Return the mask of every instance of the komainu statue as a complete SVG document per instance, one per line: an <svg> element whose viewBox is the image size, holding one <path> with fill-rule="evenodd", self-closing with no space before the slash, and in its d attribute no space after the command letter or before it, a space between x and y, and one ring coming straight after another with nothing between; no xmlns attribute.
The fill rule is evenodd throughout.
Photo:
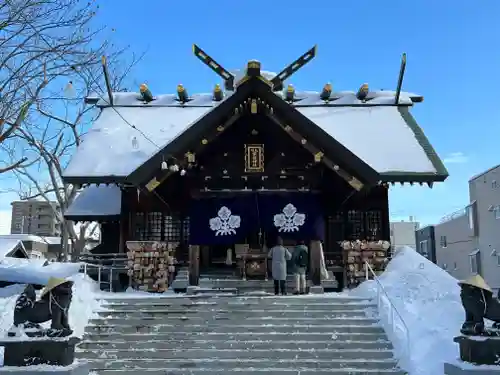
<svg viewBox="0 0 500 375"><path fill-rule="evenodd" d="M24 291L17 299L14 311L14 326L8 333L9 336L16 336L21 329L28 337L38 337L42 336L53 337L66 337L73 333L68 322L68 313L72 297L72 290L73 282L64 279L51 277L41 293L40 300L36 300L36 294L34 285L27 285ZM51 320L51 327L48 329L43 329L40 324L48 321Z"/></svg>
<svg viewBox="0 0 500 375"><path fill-rule="evenodd" d="M461 328L461 333L465 335L500 336L500 300L493 296L492 290L480 275L476 275L464 281L459 282L461 289L461 298L463 306L465 310L466 319ZM494 322L492 329L485 329L484 318Z"/></svg>

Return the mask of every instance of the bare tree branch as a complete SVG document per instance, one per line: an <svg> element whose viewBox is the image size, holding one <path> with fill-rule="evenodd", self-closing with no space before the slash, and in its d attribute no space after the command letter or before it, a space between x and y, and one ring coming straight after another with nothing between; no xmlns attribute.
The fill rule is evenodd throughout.
<svg viewBox="0 0 500 375"><path fill-rule="evenodd" d="M137 57L126 48L117 48L105 38L105 29L94 27L97 8L96 3L76 0L6 0L0 7L0 24L0 120L0 151L7 155L11 163L3 169L13 172L19 183L18 193L22 199L40 199L57 202L61 210L54 208L54 214L64 233L73 245L74 256L84 249L88 235L94 235L98 228L94 223L81 223L76 229L74 223L65 219L63 214L78 194L78 187L62 183L62 173L74 149L81 143L81 139L98 113L94 106L85 105L85 98L94 92L106 98L101 57L106 54L113 91L123 91L126 79L134 65L141 59L142 55Z"/></svg>

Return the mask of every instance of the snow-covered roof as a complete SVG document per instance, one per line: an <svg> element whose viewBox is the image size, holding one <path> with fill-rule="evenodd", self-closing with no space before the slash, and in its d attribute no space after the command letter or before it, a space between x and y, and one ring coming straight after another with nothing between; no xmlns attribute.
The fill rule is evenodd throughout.
<svg viewBox="0 0 500 375"><path fill-rule="evenodd" d="M375 170L380 173L400 172L419 173L423 172L435 173L436 169L420 143L417 139L414 132L402 116L397 107L390 106L382 107L318 107L298 108L299 112L306 116Z"/></svg>
<svg viewBox="0 0 500 375"><path fill-rule="evenodd" d="M0 238L0 260L1 260L12 255L12 254L18 247L22 249L27 257L28 257L23 245L21 241L19 240L8 238Z"/></svg>
<svg viewBox="0 0 500 375"><path fill-rule="evenodd" d="M4 240L25 241L29 241L49 244L50 245L59 244L61 243L61 239L60 237L56 237L50 236L45 237L35 235L27 234L11 234L7 235L0 235L0 240L6 239Z"/></svg>
<svg viewBox="0 0 500 375"><path fill-rule="evenodd" d="M422 98L416 94L402 92L400 98L400 107L394 105L395 91L374 91L368 93L367 101L358 100L354 91L332 92L332 101L325 103L318 92L296 92L297 101L292 104L296 109L315 123L378 173L418 173L437 174L436 159L440 163L420 130L409 114L405 117L402 113L415 102ZM191 95L192 100L184 104L178 103L176 95L159 95L150 103L143 102L137 93L114 93L114 106L110 107L103 99L98 103L102 110L100 117L96 120L71 159L69 164L63 174L64 178L89 178L112 177L125 178L214 108L221 103L212 101L212 94ZM283 93L276 93L279 97Z"/></svg>
<svg viewBox="0 0 500 375"><path fill-rule="evenodd" d="M63 174L64 177L78 177L111 176L126 177L159 150L163 146L171 141L194 122L210 110L213 106L207 107L178 106L172 107L145 107L140 109L132 107L115 107L122 105L117 98L116 106L103 109L99 117L93 124L89 132L82 137L82 143L76 150ZM119 98L129 98L126 92L122 95L114 94Z"/></svg>
<svg viewBox="0 0 500 375"><path fill-rule="evenodd" d="M98 185L100 186L92 185L83 189L66 211L64 216L69 218L74 217L94 217L119 215L121 211L121 191L119 187L115 185Z"/></svg>

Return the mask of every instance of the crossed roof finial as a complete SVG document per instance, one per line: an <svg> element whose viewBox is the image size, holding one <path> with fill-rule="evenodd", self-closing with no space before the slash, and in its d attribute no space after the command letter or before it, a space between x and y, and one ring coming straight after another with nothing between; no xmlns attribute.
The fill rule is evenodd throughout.
<svg viewBox="0 0 500 375"><path fill-rule="evenodd" d="M270 81L273 91L281 91L283 88L283 82L314 58L316 54L317 47L315 46L309 50L290 64L278 74ZM199 47L195 43L193 46L193 52L200 60L217 74L224 80L225 88L228 91L234 91L235 85L235 77L221 65L212 58ZM261 66L260 62L251 59L247 64L247 70L246 77L255 76L260 76Z"/></svg>

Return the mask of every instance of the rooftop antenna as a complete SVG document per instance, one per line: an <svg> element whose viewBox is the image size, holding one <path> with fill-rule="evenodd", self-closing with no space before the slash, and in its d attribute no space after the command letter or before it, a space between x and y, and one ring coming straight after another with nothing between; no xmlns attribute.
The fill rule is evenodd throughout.
<svg viewBox="0 0 500 375"><path fill-rule="evenodd" d="M271 82L273 85L273 91L279 91L283 90L283 83L292 75L305 65L316 56L317 47L316 45L309 50L293 62L284 69L271 80Z"/></svg>
<svg viewBox="0 0 500 375"><path fill-rule="evenodd" d="M395 97L395 105L398 105L399 103L400 96L405 72L406 64L406 53L403 53L401 63L400 71L398 79Z"/></svg>
<svg viewBox="0 0 500 375"><path fill-rule="evenodd" d="M109 74L107 66L107 61L105 56L102 56L101 63L102 61L102 66L104 75L107 92L110 106L113 106L113 94L109 76Z"/></svg>
<svg viewBox="0 0 500 375"><path fill-rule="evenodd" d="M200 47L193 43L193 54L197 57L206 65L211 69L224 80L225 89L228 91L234 91L234 83L235 77L201 49Z"/></svg>

